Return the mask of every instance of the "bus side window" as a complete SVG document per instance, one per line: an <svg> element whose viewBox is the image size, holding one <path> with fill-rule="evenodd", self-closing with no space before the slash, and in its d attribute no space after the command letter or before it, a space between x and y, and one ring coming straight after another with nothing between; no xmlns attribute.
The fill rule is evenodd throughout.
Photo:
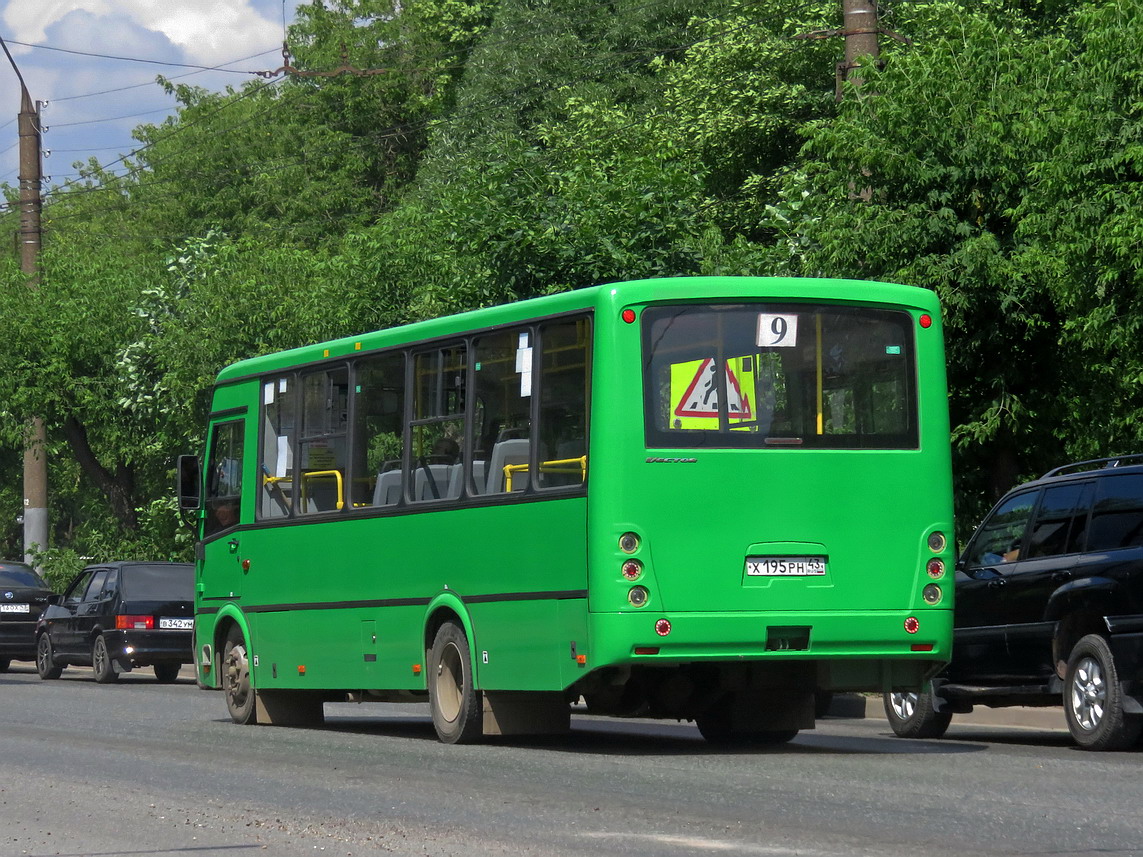
<svg viewBox="0 0 1143 857"><path fill-rule="evenodd" d="M477 493L503 493L510 487L512 492L526 491L529 482L528 463L528 442L531 436L531 402L533 382L533 343L531 330L510 330L479 337L474 344L474 363L477 395L482 405L482 435L475 440L476 448L487 451L488 458L473 460L474 484ZM486 463L485 480L480 480L478 472ZM513 468L506 475L505 467Z"/></svg>
<svg viewBox="0 0 1143 857"><path fill-rule="evenodd" d="M261 519L285 517L290 514L294 494L293 479L293 447L297 431L296 396L296 380L291 374L266 380L263 384L262 399L262 455L259 471L260 488L259 495L259 515Z"/></svg>
<svg viewBox="0 0 1143 857"><path fill-rule="evenodd" d="M299 513L310 514L345 509L347 500L346 481L347 469L348 389L348 366L340 366L304 375L301 380L302 420L299 447L298 478Z"/></svg>
<svg viewBox="0 0 1143 857"><path fill-rule="evenodd" d="M235 420L214 426L207 463L207 471L205 509L206 513L203 531L204 538L235 526L239 520L241 492L244 437L244 420Z"/></svg>
<svg viewBox="0 0 1143 857"><path fill-rule="evenodd" d="M399 352L364 357L356 362L354 369L354 422L352 431L353 467L350 493L353 507L396 505L401 495L401 466L404 450L403 422L405 395L405 362L403 353Z"/></svg>
<svg viewBox="0 0 1143 857"><path fill-rule="evenodd" d="M414 502L430 502L451 499L454 469L460 462L465 433L468 373L467 348L462 344L450 345L414 355L414 374L415 380L411 429L411 473L407 474L409 497ZM458 489L460 480L455 480Z"/></svg>
<svg viewBox="0 0 1143 857"><path fill-rule="evenodd" d="M540 327L541 346L539 391L540 413L537 435L539 440L537 485L542 488L582 485L586 479L587 465L587 428L591 349L591 318L583 317L549 322Z"/></svg>

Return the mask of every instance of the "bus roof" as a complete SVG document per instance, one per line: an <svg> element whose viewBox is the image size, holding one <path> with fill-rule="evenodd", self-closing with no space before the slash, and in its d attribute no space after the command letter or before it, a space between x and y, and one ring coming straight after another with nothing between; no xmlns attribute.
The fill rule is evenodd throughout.
<svg viewBox="0 0 1143 857"><path fill-rule="evenodd" d="M940 309L933 291L912 286L849 279L762 277L686 277L658 278L610 283L456 314L296 348L239 361L221 370L216 382L224 383L327 359L502 326L516 324L529 319L612 305L618 308L629 304L705 300L717 298L768 298L841 302L869 302L912 307L935 313Z"/></svg>

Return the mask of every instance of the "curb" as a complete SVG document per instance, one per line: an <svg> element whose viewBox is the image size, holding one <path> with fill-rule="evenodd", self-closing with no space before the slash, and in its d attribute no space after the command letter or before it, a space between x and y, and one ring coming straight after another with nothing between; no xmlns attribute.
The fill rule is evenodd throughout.
<svg viewBox="0 0 1143 857"><path fill-rule="evenodd" d="M1062 708L1057 706L1047 707L1020 707L990 708L977 705L972 712L967 714L955 714L951 726L998 726L1067 731L1067 726ZM848 693L835 695L826 716L833 718L885 720L882 697Z"/></svg>

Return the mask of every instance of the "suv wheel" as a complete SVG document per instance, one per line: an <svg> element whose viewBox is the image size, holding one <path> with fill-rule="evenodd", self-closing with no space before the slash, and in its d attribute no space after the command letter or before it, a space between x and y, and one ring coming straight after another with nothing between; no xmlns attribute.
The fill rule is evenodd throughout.
<svg viewBox="0 0 1143 857"><path fill-rule="evenodd" d="M1123 695L1111 650L1106 640L1099 635L1091 634L1080 639L1072 650L1065 675L1063 701L1068 728L1076 743L1085 749L1098 750L1112 750L1125 749L1134 743L1143 729L1143 717L1125 714L1123 706Z"/></svg>
<svg viewBox="0 0 1143 857"><path fill-rule="evenodd" d="M952 713L948 711L939 712L935 710L932 690L930 686L921 693L905 692L884 693L883 698L884 709L889 723L895 734L899 737L921 739L939 738L943 736L951 722Z"/></svg>

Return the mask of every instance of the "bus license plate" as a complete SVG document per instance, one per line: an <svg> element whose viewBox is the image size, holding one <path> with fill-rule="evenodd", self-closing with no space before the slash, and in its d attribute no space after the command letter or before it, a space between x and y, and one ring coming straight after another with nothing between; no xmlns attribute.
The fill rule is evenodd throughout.
<svg viewBox="0 0 1143 857"><path fill-rule="evenodd" d="M746 560L746 576L815 576L826 575L826 558L822 556L748 556Z"/></svg>
<svg viewBox="0 0 1143 857"><path fill-rule="evenodd" d="M174 618L160 617L159 624L160 629L168 629L193 630L194 622L194 618Z"/></svg>
<svg viewBox="0 0 1143 857"><path fill-rule="evenodd" d="M30 605L26 603L5 603L0 605L0 613L30 613Z"/></svg>

